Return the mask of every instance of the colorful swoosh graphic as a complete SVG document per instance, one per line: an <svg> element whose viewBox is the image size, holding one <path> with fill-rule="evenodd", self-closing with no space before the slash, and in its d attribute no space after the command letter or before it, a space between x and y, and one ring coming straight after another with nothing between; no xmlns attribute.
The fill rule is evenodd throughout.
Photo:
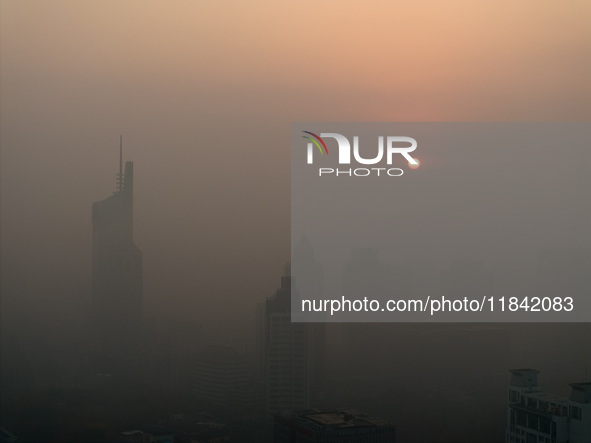
<svg viewBox="0 0 591 443"><path fill-rule="evenodd" d="M317 135L308 131L301 131L303 132L311 135L317 139L322 145L323 146L326 153L328 156L328 151L326 146L323 140ZM301 136L311 141L316 144L316 145L319 149L322 155L323 153L322 148L317 141L312 138L305 136Z"/></svg>

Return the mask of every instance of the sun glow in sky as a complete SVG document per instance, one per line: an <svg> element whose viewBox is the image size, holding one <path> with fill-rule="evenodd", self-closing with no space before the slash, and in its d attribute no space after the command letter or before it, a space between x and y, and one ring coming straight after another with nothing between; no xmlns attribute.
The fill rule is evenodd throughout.
<svg viewBox="0 0 591 443"><path fill-rule="evenodd" d="M5 254L34 256L40 267L52 265L57 276L64 269L88 270L90 204L112 191L118 160L119 135L123 132L124 158L136 161L136 242L145 253L146 299L155 302L165 293L170 307L179 300L207 311L218 302L194 296L214 287L248 311L251 301L240 292L250 281L257 296L272 294L276 286L272 268L279 274L289 253L289 134L292 121L523 121L588 120L591 115L591 3L587 0L449 0L391 1L387 0L253 1L160 0L44 1L2 0L0 17L2 184L2 224ZM217 269L232 269L234 279L208 277ZM51 250L64 250L63 263L54 260Z"/></svg>

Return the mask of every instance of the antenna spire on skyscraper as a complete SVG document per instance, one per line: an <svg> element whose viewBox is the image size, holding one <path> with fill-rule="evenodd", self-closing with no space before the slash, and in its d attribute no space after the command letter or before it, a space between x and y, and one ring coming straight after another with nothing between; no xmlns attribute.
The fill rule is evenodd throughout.
<svg viewBox="0 0 591 443"><path fill-rule="evenodd" d="M122 156L122 135L120 135L120 159L119 172L117 182L118 190L120 193L123 189L123 177Z"/></svg>

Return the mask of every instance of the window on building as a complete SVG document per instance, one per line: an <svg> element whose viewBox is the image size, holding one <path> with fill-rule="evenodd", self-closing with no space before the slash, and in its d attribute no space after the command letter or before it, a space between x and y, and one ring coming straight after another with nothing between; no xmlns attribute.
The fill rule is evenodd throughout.
<svg viewBox="0 0 591 443"><path fill-rule="evenodd" d="M571 418L578 420L580 420L582 419L581 415L581 407L571 406Z"/></svg>

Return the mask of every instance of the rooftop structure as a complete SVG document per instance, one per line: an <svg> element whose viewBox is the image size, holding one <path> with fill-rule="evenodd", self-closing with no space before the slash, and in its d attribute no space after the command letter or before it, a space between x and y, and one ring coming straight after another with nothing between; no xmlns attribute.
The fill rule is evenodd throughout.
<svg viewBox="0 0 591 443"><path fill-rule="evenodd" d="M274 442L313 441L318 443L339 441L344 443L348 442L365 443L393 443L395 439L395 426L389 421L369 415L354 409L332 409L326 410L309 409L297 411L287 415L276 415L274 419Z"/></svg>

